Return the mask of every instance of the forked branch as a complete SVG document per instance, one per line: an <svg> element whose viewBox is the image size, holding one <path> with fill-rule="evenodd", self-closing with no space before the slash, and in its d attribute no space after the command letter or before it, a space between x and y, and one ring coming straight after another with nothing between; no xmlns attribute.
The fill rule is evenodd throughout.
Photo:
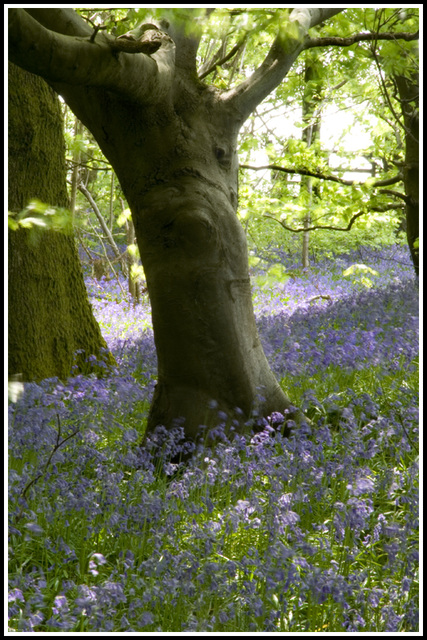
<svg viewBox="0 0 427 640"><path fill-rule="evenodd" d="M171 77L174 71L175 55L175 48L170 39L164 42L155 54L155 59L147 55L133 55L125 53L114 55L109 44L115 39L105 34L99 34L94 42L90 42L92 32L86 37L73 37L45 27L23 9L9 9L9 60L30 72L39 75L52 84L62 84L108 89L136 101L156 103L169 90ZM60 23L59 29L65 29L64 23ZM46 18L46 14L41 15Z"/></svg>
<svg viewBox="0 0 427 640"><path fill-rule="evenodd" d="M240 115L242 122L253 112L257 105L279 85L290 69L304 47L304 42L309 29L343 11L343 9L297 8L291 11L286 21L280 29L264 61L249 78L231 90L223 94L222 99L236 110Z"/></svg>

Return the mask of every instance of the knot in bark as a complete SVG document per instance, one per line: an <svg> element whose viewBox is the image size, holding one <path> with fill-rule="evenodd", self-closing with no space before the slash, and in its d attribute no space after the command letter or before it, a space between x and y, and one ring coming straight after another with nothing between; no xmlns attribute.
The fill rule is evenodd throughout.
<svg viewBox="0 0 427 640"><path fill-rule="evenodd" d="M154 25L148 23L139 26L135 29L124 34L115 39L111 44L113 51L121 51L129 53L143 53L147 55L151 55L157 51L164 43L169 42L174 43L171 37L166 33Z"/></svg>

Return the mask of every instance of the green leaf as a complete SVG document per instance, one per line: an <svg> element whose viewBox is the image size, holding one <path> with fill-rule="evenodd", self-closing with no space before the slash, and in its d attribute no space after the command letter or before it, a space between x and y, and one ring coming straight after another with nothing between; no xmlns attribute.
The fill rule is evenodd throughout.
<svg viewBox="0 0 427 640"><path fill-rule="evenodd" d="M138 248L136 244L132 244L127 246L127 251L131 256L135 257L139 256L139 252Z"/></svg>
<svg viewBox="0 0 427 640"><path fill-rule="evenodd" d="M366 265L362 264L356 264L352 265L341 274L346 278L348 275L364 273L369 273L373 275L378 276L379 274L377 271Z"/></svg>
<svg viewBox="0 0 427 640"><path fill-rule="evenodd" d="M132 280L136 281L137 280L145 280L145 273L143 268L142 265L132 265L131 268L130 272Z"/></svg>
<svg viewBox="0 0 427 640"><path fill-rule="evenodd" d="M286 269L282 264L278 263L273 265L268 269L268 274L269 276L274 278L279 281L287 281L289 278L286 273Z"/></svg>
<svg viewBox="0 0 427 640"><path fill-rule="evenodd" d="M8 228L12 230L15 230L19 228L19 224L14 218L15 214L14 213L9 211L8 214Z"/></svg>
<svg viewBox="0 0 427 640"><path fill-rule="evenodd" d="M21 219L19 223L20 226L24 228L31 228L34 226L45 227L47 226L46 222L42 219L40 218L30 217L26 217L22 219Z"/></svg>
<svg viewBox="0 0 427 640"><path fill-rule="evenodd" d="M290 277L287 273L286 269L281 263L277 263L269 267L266 273L263 275L256 276L254 279L258 287L263 288L261 289L273 288L278 285L284 285L288 281Z"/></svg>
<svg viewBox="0 0 427 640"><path fill-rule="evenodd" d="M373 283L371 279L363 276L363 277L360 278L359 282L365 286L367 288L372 288L373 284Z"/></svg>
<svg viewBox="0 0 427 640"><path fill-rule="evenodd" d="M118 216L117 221L118 226L123 226L126 222L127 220L131 219L131 212L129 208L127 208L122 211L122 213Z"/></svg>

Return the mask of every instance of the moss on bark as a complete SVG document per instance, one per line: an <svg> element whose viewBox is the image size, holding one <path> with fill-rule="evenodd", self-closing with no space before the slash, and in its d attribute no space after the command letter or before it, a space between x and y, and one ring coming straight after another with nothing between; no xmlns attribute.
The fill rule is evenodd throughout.
<svg viewBox="0 0 427 640"><path fill-rule="evenodd" d="M79 371L85 371L84 359L92 354L110 364L115 363L110 353L104 353L106 346L89 303L73 235L61 232L30 229L9 230L8 248L8 361L10 374L22 374L24 380L36 380L56 376L64 380L70 375L76 350L84 350L77 363ZM66 207L68 203L66 183L65 151L60 106L56 95L42 79L9 64L9 179L8 184L9 210L19 212L34 198L52 205Z"/></svg>

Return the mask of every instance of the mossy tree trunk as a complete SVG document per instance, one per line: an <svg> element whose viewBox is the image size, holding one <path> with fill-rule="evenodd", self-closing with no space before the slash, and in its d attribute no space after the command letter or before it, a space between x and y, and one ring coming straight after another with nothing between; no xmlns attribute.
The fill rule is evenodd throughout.
<svg viewBox="0 0 427 640"><path fill-rule="evenodd" d="M106 347L90 305L73 236L62 232L20 228L8 232L8 362L9 374L21 374L24 380L40 380L51 376L65 379L70 375L76 350L83 350L78 359L79 370L89 370L84 363L86 357L93 355L112 363L112 356L104 351ZM9 140L8 205L10 211L20 212L33 198L55 206L68 207L66 183L65 152L60 106L56 93L40 78L9 63Z"/></svg>

